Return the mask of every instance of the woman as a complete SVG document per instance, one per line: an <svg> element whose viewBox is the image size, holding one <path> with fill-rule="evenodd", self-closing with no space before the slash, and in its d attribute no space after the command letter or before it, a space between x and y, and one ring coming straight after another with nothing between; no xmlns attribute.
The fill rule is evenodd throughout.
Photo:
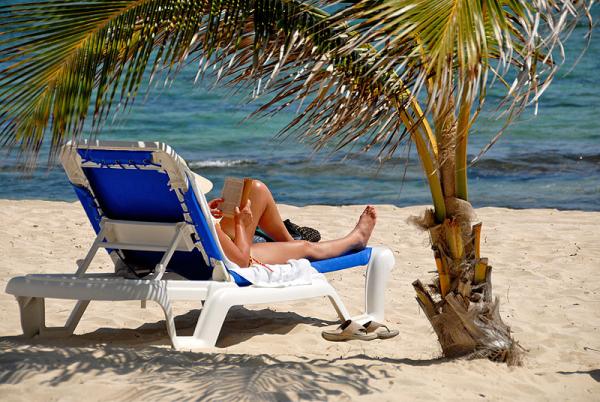
<svg viewBox="0 0 600 402"><path fill-rule="evenodd" d="M316 260L331 258L338 256L350 250L361 249L366 246L376 222L376 211L374 207L367 206L360 217L356 226L348 235L339 239L317 243L313 243L302 240L294 240L288 232L280 216L271 192L265 184L258 180L254 180L253 185L248 202L242 209L236 208L234 218L225 218L218 206L224 199L218 198L210 201L211 214L221 222L216 225L217 234L222 247L228 259L241 267L247 267L255 263L278 264L286 263L290 259L306 258ZM253 235L258 226L276 242L252 244Z"/></svg>

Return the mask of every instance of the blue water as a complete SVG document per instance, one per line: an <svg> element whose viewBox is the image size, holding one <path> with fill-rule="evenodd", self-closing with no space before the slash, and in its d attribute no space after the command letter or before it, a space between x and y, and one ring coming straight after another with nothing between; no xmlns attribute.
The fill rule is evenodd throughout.
<svg viewBox="0 0 600 402"><path fill-rule="evenodd" d="M191 68L183 71L171 87L152 92L146 100L141 96L131 110L108 123L99 139L162 141L170 144L187 160L193 170L213 180L217 194L226 176L248 176L259 178L268 183L278 201L295 205L320 204L340 205L373 203L399 205L430 204L430 196L414 150L407 159L407 148L400 149L393 159L380 166L374 154L314 153L312 149L293 138L284 140L274 135L293 118L295 110L285 111L270 119L246 119L257 107L245 97L222 88L213 88L210 81L193 87L194 72ZM571 72L565 75L582 48L584 28L577 28L568 43L568 63L541 99L537 117L531 108L508 129L500 140L469 172L471 201L476 206L498 206L516 208L545 207L563 209L600 210L600 30L596 26L589 49ZM43 153L38 167L28 179L16 167L15 157L0 157L0 198L21 199L76 200L60 166L46 166ZM491 95L482 116L473 127L469 152L472 158L496 133L503 123L491 118L497 99ZM600 6L592 10L596 21L600 21Z"/></svg>

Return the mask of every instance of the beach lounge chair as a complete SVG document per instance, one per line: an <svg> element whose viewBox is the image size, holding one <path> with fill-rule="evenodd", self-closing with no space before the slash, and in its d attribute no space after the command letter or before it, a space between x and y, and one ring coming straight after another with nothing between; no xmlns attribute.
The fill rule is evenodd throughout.
<svg viewBox="0 0 600 402"><path fill-rule="evenodd" d="M119 142L85 141L76 146L68 145L63 148L61 160L68 177L97 235L86 256L74 274L35 274L11 278L5 292L16 296L20 308L22 328L25 336L68 336L72 334L91 300L113 301L134 300L157 302L162 308L173 347L179 349L196 349L214 346L227 313L232 306L271 303L327 296L342 321L351 318L335 290L327 281L322 280L306 285L275 288L253 286L238 274L228 271L232 266L222 251L204 194L199 189L186 163L166 144L151 142ZM353 318L359 322L384 320L384 293L387 280L394 263L393 253L387 248L373 247L331 259L310 263L319 271L324 273L359 266L367 266L364 314ZM127 267L154 266L153 272L142 279L127 279L114 273L87 273L88 268L99 248L107 249L116 266ZM172 303L181 300L197 301L202 308L192 336L179 336L175 328ZM45 298L78 300L64 327L45 327Z"/></svg>

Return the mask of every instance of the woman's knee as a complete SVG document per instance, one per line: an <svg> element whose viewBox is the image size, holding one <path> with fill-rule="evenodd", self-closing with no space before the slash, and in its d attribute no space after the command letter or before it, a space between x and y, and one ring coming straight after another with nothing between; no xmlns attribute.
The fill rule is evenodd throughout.
<svg viewBox="0 0 600 402"><path fill-rule="evenodd" d="M265 188L267 188L266 184L260 180L256 179L253 179L252 185L254 186L252 187L258 191L264 191Z"/></svg>
<svg viewBox="0 0 600 402"><path fill-rule="evenodd" d="M267 195L269 194L269 190L264 183L258 180L253 180L252 187L249 197L252 202L253 213L256 213L258 211L263 211L265 207L265 203L268 199Z"/></svg>
<svg viewBox="0 0 600 402"><path fill-rule="evenodd" d="M254 181L253 179L253 185L252 192L256 194L265 195L270 195L270 191L268 187L265 183L260 180L255 179Z"/></svg>

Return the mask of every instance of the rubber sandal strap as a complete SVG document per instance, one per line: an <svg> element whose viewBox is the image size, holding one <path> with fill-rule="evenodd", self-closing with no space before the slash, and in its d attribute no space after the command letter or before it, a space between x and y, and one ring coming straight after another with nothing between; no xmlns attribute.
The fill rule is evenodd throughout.
<svg viewBox="0 0 600 402"><path fill-rule="evenodd" d="M377 338L377 334L368 334L365 328L361 325L351 320L347 320L335 330L323 331L322 334L323 338L332 341L361 340L372 340Z"/></svg>
<svg viewBox="0 0 600 402"><path fill-rule="evenodd" d="M384 339L390 338L399 334L398 330L394 330L390 329L387 325L377 322L373 321L369 321L364 324L363 325L368 334L376 333L379 338ZM377 330L381 328L385 328L385 332Z"/></svg>

